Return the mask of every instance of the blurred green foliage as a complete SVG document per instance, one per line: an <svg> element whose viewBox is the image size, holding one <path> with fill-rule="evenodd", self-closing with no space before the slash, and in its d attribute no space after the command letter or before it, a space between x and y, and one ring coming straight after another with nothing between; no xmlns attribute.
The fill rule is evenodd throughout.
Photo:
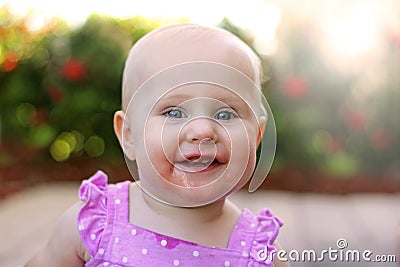
<svg viewBox="0 0 400 267"><path fill-rule="evenodd" d="M121 159L121 150L113 132L112 121L114 112L120 108L121 81L124 62L130 47L145 34L161 24L139 17L124 19L93 15L80 27L71 29L64 21L54 18L38 30L30 30L28 24L30 13L23 17L16 17L4 6L0 11L0 86L1 138L3 143L19 143L36 151L36 156L46 160L65 161L85 155L92 157L104 157L108 159ZM399 62L399 46L388 41L386 52L388 60L386 65L388 77L378 90L364 101L354 100L354 92L348 88L362 86L362 76L344 74L334 70L317 56L313 42L307 34L309 28L287 27L281 33L281 42L285 44L282 50L286 56L263 57L265 68L270 79L264 87L265 93L274 113L278 134L278 147L274 168L289 166L303 166L342 176L349 176L361 171L387 172L398 173L400 144L399 139ZM251 46L253 41L251 36L225 19L218 25L231 31ZM0 164L9 164L14 161L7 155L0 153Z"/></svg>
<svg viewBox="0 0 400 267"><path fill-rule="evenodd" d="M96 15L91 16L82 27L71 29L60 19L54 19L38 31L28 30L29 13L24 17L14 17L4 6L0 12L1 31L0 60L2 67L0 74L1 92L0 90L3 134L2 139L11 142L19 142L38 150L38 155L46 158L49 154L54 160L62 161L85 154L92 157L105 156L115 156L121 153L112 128L113 113L120 108L121 76L127 53L132 44L147 32L159 26L156 22L152 22L139 17L122 20Z"/></svg>

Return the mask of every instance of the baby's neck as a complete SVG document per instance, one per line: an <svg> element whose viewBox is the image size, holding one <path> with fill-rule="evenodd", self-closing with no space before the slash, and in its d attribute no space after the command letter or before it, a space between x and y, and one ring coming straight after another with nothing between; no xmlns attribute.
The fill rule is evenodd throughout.
<svg viewBox="0 0 400 267"><path fill-rule="evenodd" d="M158 201L144 193L136 184L132 184L130 194L130 216L129 221L136 225L159 233L189 241L208 246L223 247L227 247L231 233L240 214L240 210L233 204L229 200L223 199L205 206L193 208L186 208L170 206Z"/></svg>
<svg viewBox="0 0 400 267"><path fill-rule="evenodd" d="M142 199L135 198L139 202L132 205L137 207L136 204L144 205L142 207L151 212L165 218L171 218L174 220L182 220L187 222L191 224L196 223L200 223L202 224L211 222L216 220L221 217L224 211L225 201L225 197L219 200L210 204L203 206L191 208L187 208L174 206L163 203L157 200L143 192L137 185L134 185L133 191L133 196L140 196Z"/></svg>

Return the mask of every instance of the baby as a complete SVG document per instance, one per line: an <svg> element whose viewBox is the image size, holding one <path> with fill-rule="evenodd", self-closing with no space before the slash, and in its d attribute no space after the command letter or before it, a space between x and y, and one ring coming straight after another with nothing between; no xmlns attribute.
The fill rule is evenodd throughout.
<svg viewBox="0 0 400 267"><path fill-rule="evenodd" d="M26 267L43 266L244 266L289 266L273 256L280 249L276 240L282 221L265 208L255 215L247 209L240 210L226 197L245 185L253 177L256 166L256 150L260 143L268 120L263 107L260 91L260 61L253 51L239 39L227 31L191 24L179 24L160 28L149 33L133 46L126 62L123 79L122 110L116 112L114 118L114 129L125 154L129 168L135 165L134 183L128 181L116 184L107 184L107 176L101 171L82 183L79 193L81 201L73 206L63 215L47 245L27 263Z"/></svg>

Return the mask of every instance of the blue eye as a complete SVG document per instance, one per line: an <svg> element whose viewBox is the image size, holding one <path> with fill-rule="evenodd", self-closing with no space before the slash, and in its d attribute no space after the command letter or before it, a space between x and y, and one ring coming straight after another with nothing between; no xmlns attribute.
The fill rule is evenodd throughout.
<svg viewBox="0 0 400 267"><path fill-rule="evenodd" d="M214 116L215 119L220 120L228 120L238 117L233 113L235 112L229 111L224 110L219 112Z"/></svg>
<svg viewBox="0 0 400 267"><path fill-rule="evenodd" d="M187 117L185 113L178 109L173 108L173 109L168 110L165 114L167 117L177 119L181 118L185 118Z"/></svg>

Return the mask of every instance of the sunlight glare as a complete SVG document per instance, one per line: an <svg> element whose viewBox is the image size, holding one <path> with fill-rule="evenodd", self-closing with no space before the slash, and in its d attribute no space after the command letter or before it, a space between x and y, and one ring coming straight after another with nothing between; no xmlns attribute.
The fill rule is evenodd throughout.
<svg viewBox="0 0 400 267"><path fill-rule="evenodd" d="M265 55L270 55L275 53L278 48L276 38L276 31L281 21L282 15L280 8L274 4L261 0L254 0L251 5L252 9L246 8L247 3L243 2L241 6L237 6L233 11L227 14L228 18L232 20L232 22L242 27L251 31L255 35L254 45L258 52Z"/></svg>
<svg viewBox="0 0 400 267"><path fill-rule="evenodd" d="M342 20L340 24L335 27L331 35L333 50L337 53L346 57L352 57L367 53L377 47L378 33L378 25L373 16L364 10L361 9L351 12Z"/></svg>
<svg viewBox="0 0 400 267"><path fill-rule="evenodd" d="M327 45L334 55L332 56L344 59L353 59L371 52L378 48L379 44L379 33L381 26L377 12L374 12L372 5L360 4L348 9L344 15L338 14L331 14L337 18L335 19L326 21L324 32Z"/></svg>
<svg viewBox="0 0 400 267"><path fill-rule="evenodd" d="M183 1L179 0L164 1L156 0L138 0L132 1L114 0L112 5L107 1L83 1L71 0L67 2L59 2L44 0L38 0L33 3L27 0L0 1L0 6L7 2L13 9L15 14L27 14L31 8L39 12L32 17L29 22L29 29L33 31L39 30L44 26L45 20L55 16L66 19L71 26L80 26L91 13L99 13L106 14L117 17L130 17L138 15L149 18L164 19L187 19L192 22L205 25L215 25L221 21L225 16L236 25L250 31L254 36L254 44L257 50L262 54L273 54L277 48L277 42L275 39L276 30L281 20L281 11L278 6L263 0L234 1L224 0Z"/></svg>
<svg viewBox="0 0 400 267"><path fill-rule="evenodd" d="M35 31L39 31L46 25L47 21L46 17L42 14L38 12L34 11L29 14L26 21L25 20L25 25L29 31L33 32Z"/></svg>

